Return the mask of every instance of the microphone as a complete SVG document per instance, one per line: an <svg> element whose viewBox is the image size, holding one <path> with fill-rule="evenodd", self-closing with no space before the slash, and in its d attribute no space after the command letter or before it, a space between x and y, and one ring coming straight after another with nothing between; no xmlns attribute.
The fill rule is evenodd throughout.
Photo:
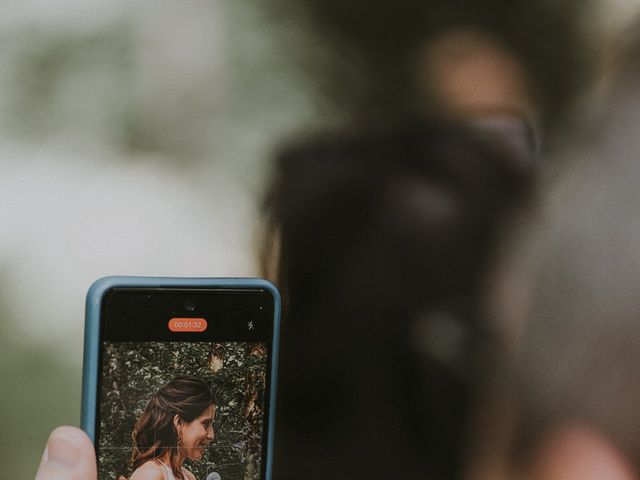
<svg viewBox="0 0 640 480"><path fill-rule="evenodd" d="M207 475L206 480L221 480L221 477L219 473L215 472L212 472Z"/></svg>

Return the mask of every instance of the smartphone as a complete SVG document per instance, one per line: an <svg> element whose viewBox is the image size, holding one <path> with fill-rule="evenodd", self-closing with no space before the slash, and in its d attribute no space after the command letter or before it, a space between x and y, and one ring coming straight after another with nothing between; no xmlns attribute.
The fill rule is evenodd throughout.
<svg viewBox="0 0 640 480"><path fill-rule="evenodd" d="M114 480L144 478L199 480L269 480L272 458L280 303L278 291L271 283L260 279L109 277L95 281L87 294L81 424L96 446L99 480Z"/></svg>

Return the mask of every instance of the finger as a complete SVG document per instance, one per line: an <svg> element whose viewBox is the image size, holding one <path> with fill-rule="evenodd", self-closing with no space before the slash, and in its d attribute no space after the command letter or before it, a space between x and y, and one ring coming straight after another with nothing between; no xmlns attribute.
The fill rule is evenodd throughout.
<svg viewBox="0 0 640 480"><path fill-rule="evenodd" d="M74 427L59 427L51 433L36 476L36 480L97 480L96 460L94 447L91 441L83 431Z"/></svg>

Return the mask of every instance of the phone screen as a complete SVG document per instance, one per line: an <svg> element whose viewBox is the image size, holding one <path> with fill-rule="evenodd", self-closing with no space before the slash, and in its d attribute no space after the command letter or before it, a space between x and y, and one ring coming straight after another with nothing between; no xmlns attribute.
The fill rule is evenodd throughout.
<svg viewBox="0 0 640 480"><path fill-rule="evenodd" d="M194 477L198 480L247 480L264 478L268 420L274 308L273 296L260 289L206 289L114 288L105 293L101 308L98 392L96 410L96 442L99 480L112 480L141 476L136 470L153 461L152 468L167 470L162 478L172 478L172 464L179 465L178 472L187 480Z"/></svg>

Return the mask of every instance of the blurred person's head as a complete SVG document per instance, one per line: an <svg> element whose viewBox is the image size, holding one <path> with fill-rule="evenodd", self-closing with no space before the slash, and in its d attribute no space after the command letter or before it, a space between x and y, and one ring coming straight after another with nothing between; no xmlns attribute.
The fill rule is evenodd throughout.
<svg viewBox="0 0 640 480"><path fill-rule="evenodd" d="M632 62L620 71L606 109L563 150L567 168L560 180L543 198L542 216L513 250L510 268L512 275L506 274L500 297L511 322L521 322L525 325L516 339L520 344L513 374L519 411L510 455L515 469L523 478L562 480L602 478L613 479L637 478L640 468L640 343L640 166L637 156L640 149L640 76L636 61L640 44L636 44Z"/></svg>
<svg viewBox="0 0 640 480"><path fill-rule="evenodd" d="M386 475L407 478L457 478L461 473L467 445L472 404L486 375L484 370L501 340L477 307L486 268L505 221L526 192L529 181L529 163L515 158L508 144L473 128L440 122L410 121L391 126L325 137L287 150L277 159L275 177L267 200L270 275L284 292L285 306L280 354L278 435L274 471L275 478L348 478Z"/></svg>
<svg viewBox="0 0 640 480"><path fill-rule="evenodd" d="M592 38L595 30L588 28L592 1L572 0L559 2L484 0L473 2L454 0L406 0L391 2L384 0L353 0L349 2L334 0L307 0L302 3L308 21L327 45L331 45L336 53L334 62L327 65L325 60L319 75L328 92L340 103L365 118L394 111L419 111L430 114L475 115L505 110L522 115L528 122L538 122L546 129L558 124L592 79L595 61ZM274 4L284 9L288 0L281 0Z"/></svg>
<svg viewBox="0 0 640 480"><path fill-rule="evenodd" d="M533 97L533 79L528 77L521 59L505 45L488 33L467 28L462 28L444 32L425 45L419 60L417 80L423 87L431 104L450 116L457 117L474 117L498 115L508 115L533 121L539 113Z"/></svg>

